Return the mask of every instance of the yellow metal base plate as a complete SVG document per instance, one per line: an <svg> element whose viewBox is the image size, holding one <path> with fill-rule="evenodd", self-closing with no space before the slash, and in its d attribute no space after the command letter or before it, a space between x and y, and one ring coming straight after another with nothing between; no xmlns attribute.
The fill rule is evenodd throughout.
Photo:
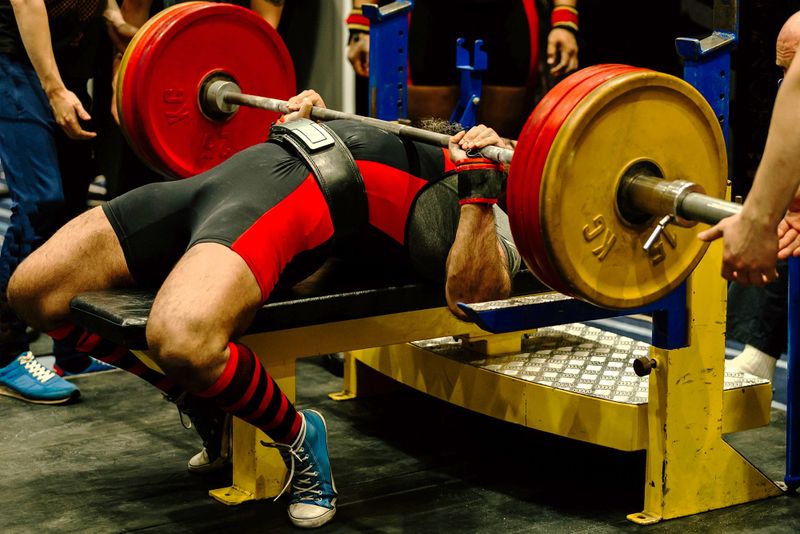
<svg viewBox="0 0 800 534"><path fill-rule="evenodd" d="M235 506L254 499L255 497L252 492L245 491L235 486L228 487L211 490L209 491L209 495L216 500L228 506Z"/></svg>
<svg viewBox="0 0 800 534"><path fill-rule="evenodd" d="M521 351L489 357L470 349L464 342L449 337L432 339L401 345L352 352L358 361L404 384L457 405L507 421L579 440L628 451L647 449L647 428L648 380L633 374L631 362L636 356L649 354L650 348L647 344L582 324L576 323L538 330L521 338ZM723 432L730 433L769 424L771 389L769 382L750 375L727 372L725 378Z"/></svg>
<svg viewBox="0 0 800 534"><path fill-rule="evenodd" d="M648 378L633 374L631 363L634 358L648 355L650 348L648 344L580 323L575 323L542 329L533 334L526 335L522 342L522 348L525 352L486 358L464 354L461 350L461 343L449 337L412 343L421 348L466 362L477 367L538 384L608 400L629 404L646 404L648 400ZM767 380L737 371L725 371L725 391L751 386L770 384Z"/></svg>

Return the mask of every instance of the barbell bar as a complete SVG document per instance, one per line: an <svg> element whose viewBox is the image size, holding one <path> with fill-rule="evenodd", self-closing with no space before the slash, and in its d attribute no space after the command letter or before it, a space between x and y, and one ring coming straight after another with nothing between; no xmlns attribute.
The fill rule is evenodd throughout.
<svg viewBox="0 0 800 534"><path fill-rule="evenodd" d="M624 309L642 306L664 296L682 282L701 259L708 245L696 239L695 221L713 224L739 210L739 205L718 199L726 193L727 165L725 145L716 116L701 95L683 80L663 73L622 65L595 65L572 74L547 93L528 119L515 150L489 146L480 152L489 159L510 164L508 183L508 211L512 232L526 264L540 280L552 288L604 307ZM134 150L161 173L173 177L187 177L202 172L240 150L265 140L267 126L289 111L287 99L295 94L293 66L280 36L252 11L229 4L197 2L167 9L142 28L126 51L118 80L117 103L123 129ZM450 136L410 126L313 106L310 117L317 120L353 119L415 141L447 148ZM212 40L207 35L228 35L236 37Z"/></svg>
<svg viewBox="0 0 800 534"><path fill-rule="evenodd" d="M706 195L698 184L682 180L666 180L641 172L623 176L620 186L619 202L638 212L654 216L671 215L678 224L690 225L696 222L715 224L724 218L738 213L742 206ZM285 115L292 112L287 101L256 95L244 94L236 83L220 73L215 73L212 80L201 84L198 100L202 111L214 120L226 120L242 106L277 112ZM318 121L352 120L364 123L404 138L435 146L447 147L452 136L403 124L312 105L309 117ZM514 150L495 146L481 148L480 155L488 159L506 164L511 164Z"/></svg>
<svg viewBox="0 0 800 534"><path fill-rule="evenodd" d="M236 112L239 106L244 106L287 114L291 112L287 101L256 95L244 94L235 82L223 79L216 79L204 85L199 96L200 105L204 112L210 116L227 117ZM447 148L451 136L407 125L316 106L311 106L310 117L315 120L326 121L346 119L358 121L397 135L401 137L427 144ZM490 145L479 152L482 156L497 162L510 164L513 154L513 150Z"/></svg>

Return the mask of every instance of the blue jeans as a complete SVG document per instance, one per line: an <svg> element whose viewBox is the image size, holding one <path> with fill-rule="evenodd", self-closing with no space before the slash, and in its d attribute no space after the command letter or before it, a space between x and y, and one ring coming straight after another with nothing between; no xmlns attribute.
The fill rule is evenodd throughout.
<svg viewBox="0 0 800 534"><path fill-rule="evenodd" d="M788 325L788 265L786 261L779 261L777 267L779 274L778 280L764 286L741 286L732 281L728 290L727 338L752 346L776 358L787 351L788 345L787 329Z"/></svg>
<svg viewBox="0 0 800 534"><path fill-rule="evenodd" d="M0 155L13 204L10 222L0 253L0 361L5 356L16 355L28 348L24 325L7 305L6 290L10 278L15 269L30 253L53 233L64 220L64 195L57 148L57 135L63 135L54 121L48 100L32 67L5 54L0 55Z"/></svg>

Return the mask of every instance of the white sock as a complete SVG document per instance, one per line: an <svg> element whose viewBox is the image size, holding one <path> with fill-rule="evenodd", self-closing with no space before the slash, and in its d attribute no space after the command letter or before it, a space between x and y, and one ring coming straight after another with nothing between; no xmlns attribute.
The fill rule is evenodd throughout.
<svg viewBox="0 0 800 534"><path fill-rule="evenodd" d="M772 382L777 362L778 359L750 345L746 345L743 351L737 356L728 362L728 366L768 380Z"/></svg>

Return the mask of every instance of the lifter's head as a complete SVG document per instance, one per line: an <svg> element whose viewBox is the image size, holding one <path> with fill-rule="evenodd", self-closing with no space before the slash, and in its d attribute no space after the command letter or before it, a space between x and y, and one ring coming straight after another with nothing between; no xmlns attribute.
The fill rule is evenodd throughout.
<svg viewBox="0 0 800 534"><path fill-rule="evenodd" d="M782 68L785 73L795 56L797 50L800 45L800 11L792 15L784 24L778 35L776 43L776 63L778 67Z"/></svg>
<svg viewBox="0 0 800 534"><path fill-rule="evenodd" d="M419 120L418 127L429 131L452 136L465 129L460 123L447 121L448 120L433 117L430 117Z"/></svg>

